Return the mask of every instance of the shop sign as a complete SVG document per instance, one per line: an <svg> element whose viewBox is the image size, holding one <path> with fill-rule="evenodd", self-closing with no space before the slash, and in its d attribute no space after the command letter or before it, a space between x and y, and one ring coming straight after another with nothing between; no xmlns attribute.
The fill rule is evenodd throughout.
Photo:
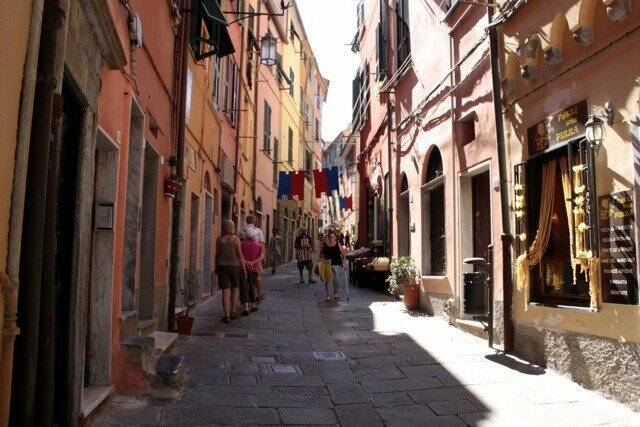
<svg viewBox="0 0 640 427"><path fill-rule="evenodd" d="M604 288L604 301L613 303L630 304L637 304L638 288L637 266L635 232L635 222L633 192L630 190L625 191L599 197L599 231L601 268L601 282Z"/></svg>
<svg viewBox="0 0 640 427"><path fill-rule="evenodd" d="M564 109L548 117L544 120L529 128L527 132L529 155L535 155L555 146L571 141L584 136L586 132L585 125L588 119L588 109L587 100Z"/></svg>

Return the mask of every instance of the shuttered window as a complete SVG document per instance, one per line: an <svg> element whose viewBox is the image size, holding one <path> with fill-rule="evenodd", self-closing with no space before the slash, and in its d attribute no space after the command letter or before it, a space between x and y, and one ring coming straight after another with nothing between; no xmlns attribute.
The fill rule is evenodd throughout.
<svg viewBox="0 0 640 427"><path fill-rule="evenodd" d="M288 128L288 161L291 165L293 162L293 132L291 128Z"/></svg>
<svg viewBox="0 0 640 427"><path fill-rule="evenodd" d="M400 68L409 57L411 52L409 22L409 13L408 0L396 0L396 7L397 29L397 67Z"/></svg>
<svg viewBox="0 0 640 427"><path fill-rule="evenodd" d="M279 143L277 138L274 138L273 159L273 182L274 186L277 186L278 182L278 172L279 150Z"/></svg>
<svg viewBox="0 0 640 427"><path fill-rule="evenodd" d="M266 154L270 154L271 144L271 122L272 110L270 106L265 99L264 105L263 136L263 149Z"/></svg>
<svg viewBox="0 0 640 427"><path fill-rule="evenodd" d="M380 0L380 21L377 28L376 35L376 43L377 77L380 81L386 79L387 69L387 51L388 29L388 13L386 0Z"/></svg>
<svg viewBox="0 0 640 427"><path fill-rule="evenodd" d="M213 79L212 86L213 84L212 93L212 97L213 103L216 107L220 107L220 97L221 81L222 73L221 64L222 60L218 57L214 55L213 66Z"/></svg>

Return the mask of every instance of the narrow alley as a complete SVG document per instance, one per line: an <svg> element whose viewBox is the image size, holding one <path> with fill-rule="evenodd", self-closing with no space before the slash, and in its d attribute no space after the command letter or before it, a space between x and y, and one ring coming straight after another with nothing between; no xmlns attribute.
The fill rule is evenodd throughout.
<svg viewBox="0 0 640 427"><path fill-rule="evenodd" d="M351 289L351 301L337 306L326 306L322 285L297 285L297 274L293 266L285 266L274 276L266 275L266 298L257 313L227 325L220 321L222 314L218 294L196 308L195 336L180 336L173 351L185 356L189 381L178 398L164 401L147 398L116 396L94 418L95 425L133 424L138 425L256 424L425 425L640 425L640 415L619 403L607 400L596 393L584 389L567 378L511 357L496 354L488 349L485 341L459 331L440 318L406 312L402 304L385 295L362 289Z"/></svg>

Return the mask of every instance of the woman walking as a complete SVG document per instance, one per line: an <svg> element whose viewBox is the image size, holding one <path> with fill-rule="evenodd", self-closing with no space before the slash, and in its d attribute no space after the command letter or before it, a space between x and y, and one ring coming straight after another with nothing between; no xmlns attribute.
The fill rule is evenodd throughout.
<svg viewBox="0 0 640 427"><path fill-rule="evenodd" d="M229 219L222 222L222 235L217 239L216 262L216 273L218 276L219 287L222 291L222 302L224 313L223 322L227 323L237 318L236 307L237 293L243 279L245 272L245 266L246 262L242 254L241 243L239 239L235 234L235 223Z"/></svg>
<svg viewBox="0 0 640 427"><path fill-rule="evenodd" d="M264 246L262 242L248 235L246 235L241 244L242 254L246 262L246 279L241 281L240 290L240 302L243 306L242 316L248 316L250 312L254 312L258 310L257 305L258 299L256 293L258 291L262 293L259 286L260 282L260 274L262 270L262 261L264 258Z"/></svg>
<svg viewBox="0 0 640 427"><path fill-rule="evenodd" d="M320 254L321 259L330 261L332 269L332 278L329 282L325 282L325 287L326 301L329 302L333 301L337 302L339 298L339 292L340 282L344 280L344 264L345 254L343 249L338 242L338 237L335 231L332 230L328 232ZM333 288L333 293L330 292L330 284Z"/></svg>

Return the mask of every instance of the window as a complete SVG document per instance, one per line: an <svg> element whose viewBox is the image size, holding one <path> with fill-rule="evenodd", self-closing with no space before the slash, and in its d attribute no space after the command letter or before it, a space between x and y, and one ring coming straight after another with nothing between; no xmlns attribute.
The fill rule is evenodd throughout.
<svg viewBox="0 0 640 427"><path fill-rule="evenodd" d="M293 132L291 128L288 128L288 160L289 164L293 164Z"/></svg>
<svg viewBox="0 0 640 427"><path fill-rule="evenodd" d="M521 185L524 204L524 216L517 218L516 229L520 234L518 250L523 251L529 244L529 262L532 300L546 304L589 306L590 298L588 281L585 272L589 270L588 260L583 254L590 253L597 257L597 241L594 208L591 198L594 192L592 153L586 141L582 140L531 159L525 164L516 166L516 183ZM586 227L582 229L577 225L585 223Z"/></svg>
<svg viewBox="0 0 640 427"><path fill-rule="evenodd" d="M317 87L316 96L316 105L319 111L321 108L322 96L320 90L320 86L318 83Z"/></svg>
<svg viewBox="0 0 640 427"><path fill-rule="evenodd" d="M357 72L352 84L352 95L353 99L352 110L352 117L353 129L356 131L360 130L361 128L368 119L369 105L369 66L368 63Z"/></svg>
<svg viewBox="0 0 640 427"><path fill-rule="evenodd" d="M229 58L224 58L224 67L225 72L224 81L224 98L222 108L228 115L228 111L230 108L232 96L231 88L232 80L233 66Z"/></svg>
<svg viewBox="0 0 640 427"><path fill-rule="evenodd" d="M441 154L435 146L429 156L422 188L422 209L423 215L422 240L423 260L422 271L423 275L442 276L446 274L445 197L445 182Z"/></svg>
<svg viewBox="0 0 640 427"><path fill-rule="evenodd" d="M252 89L253 82L254 60L254 56L257 51L257 43L253 34L251 31L249 31L247 41L247 49L248 53L247 56L246 75L246 79L248 87Z"/></svg>
<svg viewBox="0 0 640 427"><path fill-rule="evenodd" d="M397 0L396 3L397 27L397 65L398 70L410 56L411 51L410 42L409 17L408 0Z"/></svg>
<svg viewBox="0 0 640 427"><path fill-rule="evenodd" d="M444 3L447 9L447 10L451 10L457 6L460 2L459 0L445 0L445 2Z"/></svg>
<svg viewBox="0 0 640 427"><path fill-rule="evenodd" d="M380 0L380 21L376 30L376 54L377 80L383 80L386 78L387 70L387 58L388 22L387 0Z"/></svg>
<svg viewBox="0 0 640 427"><path fill-rule="evenodd" d="M305 175L307 180L311 182L312 170L313 166L312 164L312 160L313 158L311 150L307 148L305 151Z"/></svg>
<svg viewBox="0 0 640 427"><path fill-rule="evenodd" d="M213 89L212 98L214 106L219 107L220 105L220 90L222 73L221 64L222 60L218 57L214 55L213 64L213 83L212 81Z"/></svg>
<svg viewBox="0 0 640 427"><path fill-rule="evenodd" d="M274 138L274 144L273 153L274 151L273 160L273 182L274 186L277 186L278 182L278 172L279 150L279 143L277 138Z"/></svg>
<svg viewBox="0 0 640 427"><path fill-rule="evenodd" d="M271 120L272 110L270 106L265 99L264 106L264 110L263 133L263 149L266 154L270 154L271 132Z"/></svg>
<svg viewBox="0 0 640 427"><path fill-rule="evenodd" d="M458 131L459 135L458 139L461 145L465 145L470 143L474 141L476 137L475 130L475 113L466 118L459 121Z"/></svg>
<svg viewBox="0 0 640 427"><path fill-rule="evenodd" d="M319 141L319 122L318 118L315 118L314 139L317 141Z"/></svg>
<svg viewBox="0 0 640 427"><path fill-rule="evenodd" d="M357 28L359 33L360 33L364 25L364 1L362 0L358 3L357 8Z"/></svg>
<svg viewBox="0 0 640 427"><path fill-rule="evenodd" d="M226 90L230 91L228 98L225 93L226 107L226 112L231 124L235 126L237 124L239 100L239 69L236 63L229 60L227 70L229 74L226 77Z"/></svg>
<svg viewBox="0 0 640 427"><path fill-rule="evenodd" d="M293 69L290 66L289 71L289 95L293 97L294 95L294 82L295 82L294 78L295 78Z"/></svg>

